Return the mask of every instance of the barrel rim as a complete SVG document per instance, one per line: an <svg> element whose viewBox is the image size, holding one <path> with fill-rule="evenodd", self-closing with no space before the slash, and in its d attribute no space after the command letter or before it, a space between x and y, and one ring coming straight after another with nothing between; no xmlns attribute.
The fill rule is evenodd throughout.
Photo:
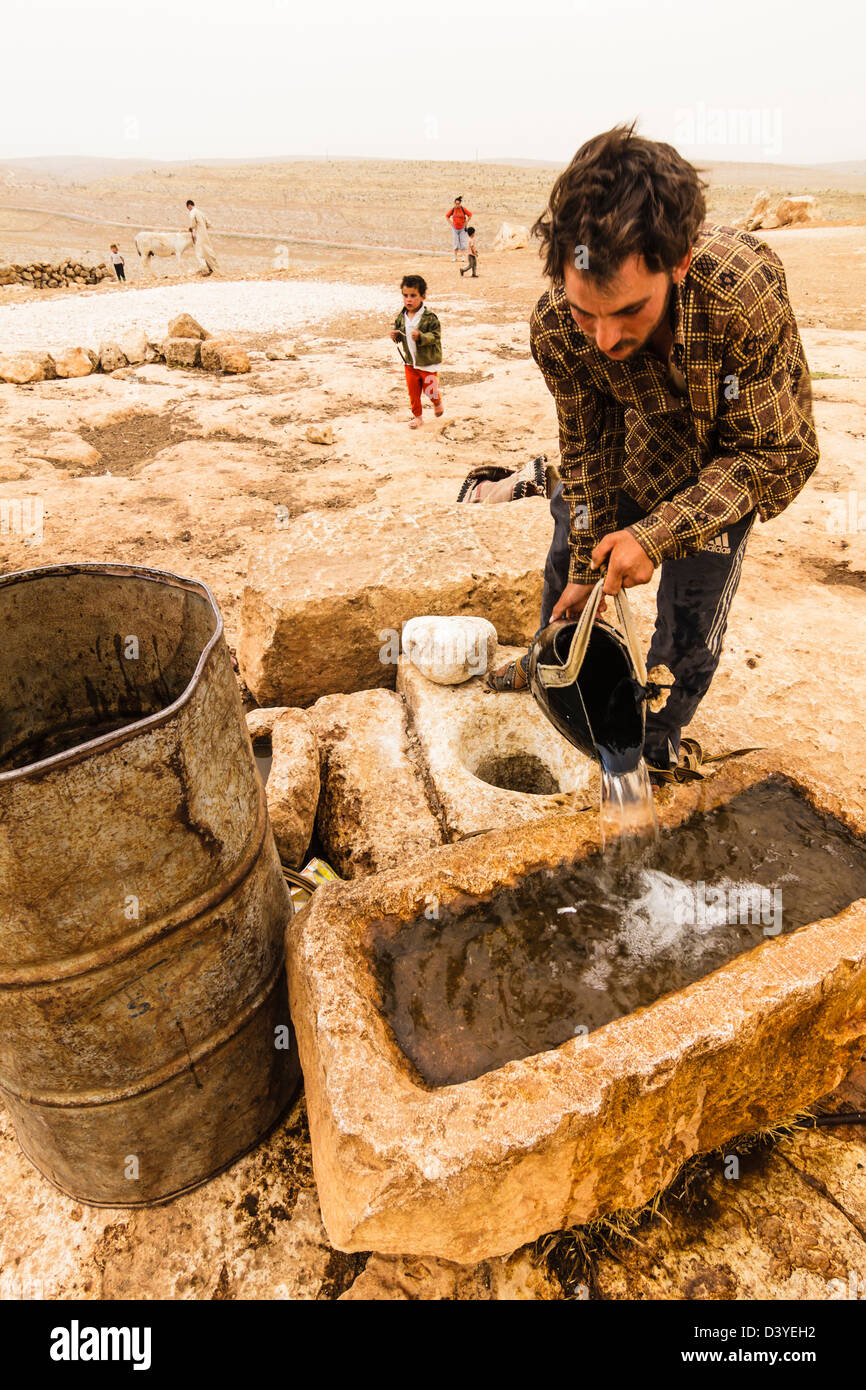
<svg viewBox="0 0 866 1390"><path fill-rule="evenodd" d="M0 786L69 765L115 747L142 733L168 722L191 698L198 685L207 662L224 633L223 616L209 586L203 581L148 567L109 562L73 562L23 570L0 576L0 590L18 584L78 574L139 579L155 583L167 584L194 592L208 601L215 619L214 631L202 649L189 683L177 699L163 709L102 736L35 762L0 773Z"/></svg>

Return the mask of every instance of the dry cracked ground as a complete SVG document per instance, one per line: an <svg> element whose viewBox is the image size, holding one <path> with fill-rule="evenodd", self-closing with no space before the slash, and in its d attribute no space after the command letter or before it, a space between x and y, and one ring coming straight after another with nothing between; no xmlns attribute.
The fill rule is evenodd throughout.
<svg viewBox="0 0 866 1390"><path fill-rule="evenodd" d="M0 539L2 572L68 560L126 561L197 576L213 586L234 646L244 578L257 547L285 518L333 512L373 500L400 509L453 501L470 466L492 460L516 463L557 448L553 404L528 353L527 315L542 286L533 251L484 255L478 282L461 282L447 257L295 247L290 271L271 271L268 245L216 239L229 278L253 288L267 278L394 286L408 268L425 273L445 331L444 420L409 432L402 370L382 317L362 314L321 320L302 329L295 360L269 362L263 352L283 327L238 336L253 352L252 374L237 379L150 365L77 380L0 387L0 499L40 498L45 510L40 544L5 530ZM132 1211L87 1209L54 1191L21 1156L7 1118L0 1116L0 1292L7 1296L118 1298L667 1299L827 1298L866 1284L866 1126L798 1129L743 1148L736 1180L724 1154L701 1159L644 1220L556 1237L472 1269L429 1260L341 1254L330 1247L320 1221L302 1098L260 1148L206 1186L163 1207ZM711 751L759 743L788 764L805 767L846 804L866 810L866 734L862 717L866 620L866 331L866 240L861 191L841 209L849 224L766 234L785 262L812 372L822 460L808 488L781 517L753 533L718 675L692 730ZM70 230L45 212L31 260L103 239L106 227ZM0 256L22 260L36 235L23 214L0 210ZM542 185L537 171L511 171L506 215L526 221ZM866 1109L866 1065L860 1064L823 1108ZM345 205L356 211L334 239L371 237L370 206L353 185ZM76 210L102 216L120 194L105 184L76 190ZM164 194L142 181L132 204L134 219L156 222ZM727 218L751 203L752 188L719 188L716 208ZM642 630L648 633L654 597L651 586L635 595ZM207 211L228 223L229 195L213 187ZM308 424L332 425L334 445L308 443ZM57 192L38 188L17 199L57 207ZM17 288L0 293L0 308L29 299ZM399 165L387 186L398 210ZM299 235L323 236L331 228L297 226ZM284 225L278 205L266 230ZM485 227L494 224L492 183ZM136 294L134 286L94 294Z"/></svg>

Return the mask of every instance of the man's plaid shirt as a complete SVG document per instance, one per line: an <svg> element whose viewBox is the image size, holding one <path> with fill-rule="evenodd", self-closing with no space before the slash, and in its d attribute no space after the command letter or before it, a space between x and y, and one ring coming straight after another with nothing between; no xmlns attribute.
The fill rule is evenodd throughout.
<svg viewBox="0 0 866 1390"><path fill-rule="evenodd" d="M530 347L557 405L564 495L571 509L571 581L585 584L599 577L589 569L591 551L604 534L616 529L617 498L620 488L646 510L645 519L627 528L655 563L696 553L728 526L757 508L762 521L778 514L796 497L817 465L819 453L812 415L809 371L790 303L782 263L771 249L755 237L724 227L706 227L699 237L688 272L672 292L673 341L669 373L660 359L644 349L622 363L607 358L575 323L562 288L549 290L538 302L531 318Z"/></svg>

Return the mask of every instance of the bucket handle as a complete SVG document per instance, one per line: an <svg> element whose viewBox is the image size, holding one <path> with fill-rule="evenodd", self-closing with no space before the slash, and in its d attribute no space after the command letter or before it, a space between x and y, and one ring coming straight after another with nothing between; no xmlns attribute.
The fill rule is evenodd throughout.
<svg viewBox="0 0 866 1390"><path fill-rule="evenodd" d="M571 685L576 679L582 666L595 617L603 597L604 577L597 582L581 613L577 629L573 638L566 664L562 666L543 664L536 668L543 685L548 688ZM621 589L614 597L619 618L638 681L644 687L647 683L647 673L640 644L625 589Z"/></svg>

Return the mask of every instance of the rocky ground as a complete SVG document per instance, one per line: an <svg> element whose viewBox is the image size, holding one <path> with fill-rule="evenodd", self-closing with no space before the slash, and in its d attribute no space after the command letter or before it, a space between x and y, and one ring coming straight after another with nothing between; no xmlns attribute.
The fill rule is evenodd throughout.
<svg viewBox="0 0 866 1390"><path fill-rule="evenodd" d="M0 388L0 504L36 498L44 510L40 534L0 527L0 568L5 572L67 560L122 560L193 575L212 585L234 646L247 566L288 518L321 528L336 511L371 502L402 510L452 502L470 466L484 461L518 462L557 450L554 406L528 353L527 316L543 285L533 250L491 254L488 237L500 219L528 220L550 182L549 171L510 169L497 203L495 176L484 173L481 279L462 281L441 248L455 171L424 167L417 184L430 216L414 213L400 182L402 166L376 166L365 184L354 168L304 172L284 201L272 171L242 188L223 170L181 194L199 197L215 223L274 236L272 242L214 238L226 275L205 284L171 272L160 289L110 285L77 293L0 290L0 347L97 346L112 322L161 326L187 308L211 331L231 331L251 352L253 371L238 378L145 365L96 376ZM319 1216L302 1098L274 1135L228 1173L166 1207L134 1212L88 1210L55 1192L23 1159L5 1121L0 1144L0 1293L55 1297L496 1298L792 1298L836 1296L831 1280L866 1277L866 1127L798 1131L744 1157L739 1182L726 1180L723 1159L713 1159L646 1224L619 1236L610 1230L556 1239L470 1269L434 1261L342 1255L329 1247ZM753 533L719 673L692 729L711 751L756 743L810 769L843 804L866 811L862 701L866 607L866 331L866 239L856 187L838 193L837 225L765 234L785 263L812 373L823 462L807 489L781 517ZM411 434L400 361L386 334L399 305L398 279L407 269L424 273L443 325L445 418ZM56 218L57 189L5 190L3 203L46 208L38 214L0 209L0 257L41 259L119 238L117 229ZM176 207L163 178L67 190L63 205L82 217L158 222ZM280 228L296 235L367 243L363 251L291 245L288 268L273 269ZM719 213L727 217L751 203L752 187L731 183L714 193ZM862 1066L832 1102L866 1108ZM287 335L298 339L295 360L268 361L266 347ZM637 618L647 633L652 614L652 585L636 594ZM324 188L331 218L307 210L314 187ZM332 446L307 441L310 424L332 426ZM378 249L375 242L427 247L412 257ZM471 167L459 177L472 207Z"/></svg>

